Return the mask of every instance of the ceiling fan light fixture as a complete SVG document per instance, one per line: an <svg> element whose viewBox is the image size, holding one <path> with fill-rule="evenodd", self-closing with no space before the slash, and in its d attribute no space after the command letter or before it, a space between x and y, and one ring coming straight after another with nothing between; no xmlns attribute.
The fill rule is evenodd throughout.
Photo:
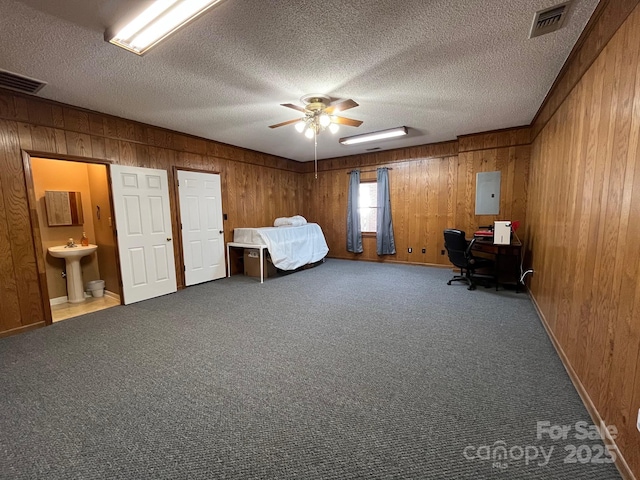
<svg viewBox="0 0 640 480"><path fill-rule="evenodd" d="M334 135L339 129L339 125L345 125L355 127L359 127L363 122L359 120L343 117L337 115L338 111L347 110L359 106L354 100L350 99L343 100L332 105L330 97L320 94L304 95L300 100L306 105L303 107L288 103L280 105L303 113L304 117L302 119L296 118L269 126L269 128L276 128L293 124L297 131L301 133L303 132L307 139L314 140L314 154L315 178L318 178L317 165L317 151L318 143L317 138L320 133L327 129Z"/></svg>
<svg viewBox="0 0 640 480"><path fill-rule="evenodd" d="M306 123L302 120L298 122L294 124L295 130L302 134L306 127Z"/></svg>
<svg viewBox="0 0 640 480"><path fill-rule="evenodd" d="M322 113L319 117L319 122L321 127L325 128L329 126L331 123L331 119L329 115L325 113Z"/></svg>
<svg viewBox="0 0 640 480"><path fill-rule="evenodd" d="M387 139L407 135L408 131L407 127L403 126L390 129L348 137L344 137L339 140L339 143L346 145L351 145Z"/></svg>
<svg viewBox="0 0 640 480"><path fill-rule="evenodd" d="M132 52L141 55L156 44L222 0L156 0L153 4L125 26L114 34L110 31L105 32L105 40Z"/></svg>

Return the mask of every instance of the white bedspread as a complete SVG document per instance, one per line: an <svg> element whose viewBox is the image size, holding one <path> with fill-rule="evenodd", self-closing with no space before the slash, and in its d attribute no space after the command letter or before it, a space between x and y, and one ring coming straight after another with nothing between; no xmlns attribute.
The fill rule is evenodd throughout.
<svg viewBox="0 0 640 480"><path fill-rule="evenodd" d="M266 245L257 231L261 228L234 228L234 242L247 244L258 245Z"/></svg>
<svg viewBox="0 0 640 480"><path fill-rule="evenodd" d="M267 246L273 263L276 267L282 270L294 270L304 265L322 260L327 254L329 250L324 236L320 226L314 223L309 223L305 225L293 227L234 228L234 241L241 243L263 244ZM262 241L255 242L259 236ZM245 240L254 240L249 243Z"/></svg>

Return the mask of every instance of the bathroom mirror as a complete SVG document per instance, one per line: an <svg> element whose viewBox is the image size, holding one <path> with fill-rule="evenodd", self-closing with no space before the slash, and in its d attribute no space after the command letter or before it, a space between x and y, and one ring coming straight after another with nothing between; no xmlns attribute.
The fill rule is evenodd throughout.
<svg viewBox="0 0 640 480"><path fill-rule="evenodd" d="M53 226L83 225L84 221L83 214L81 196L81 192L57 191L45 191L45 201L48 225Z"/></svg>

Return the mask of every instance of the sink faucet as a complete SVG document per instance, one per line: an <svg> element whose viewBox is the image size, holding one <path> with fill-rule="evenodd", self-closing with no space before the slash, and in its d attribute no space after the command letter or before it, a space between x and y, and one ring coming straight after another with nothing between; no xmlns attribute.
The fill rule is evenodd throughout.
<svg viewBox="0 0 640 480"><path fill-rule="evenodd" d="M77 247L77 244L75 243L73 238L69 238L67 243L66 248L70 248Z"/></svg>

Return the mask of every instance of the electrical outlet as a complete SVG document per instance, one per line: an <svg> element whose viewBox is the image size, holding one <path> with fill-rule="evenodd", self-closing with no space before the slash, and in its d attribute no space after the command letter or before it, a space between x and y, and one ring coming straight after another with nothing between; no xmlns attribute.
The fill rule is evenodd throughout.
<svg viewBox="0 0 640 480"><path fill-rule="evenodd" d="M410 246L408 249L408 253L412 253L412 249Z"/></svg>
<svg viewBox="0 0 640 480"><path fill-rule="evenodd" d="M426 249L424 247L422 250L423 255L424 254L426 253Z"/></svg>

